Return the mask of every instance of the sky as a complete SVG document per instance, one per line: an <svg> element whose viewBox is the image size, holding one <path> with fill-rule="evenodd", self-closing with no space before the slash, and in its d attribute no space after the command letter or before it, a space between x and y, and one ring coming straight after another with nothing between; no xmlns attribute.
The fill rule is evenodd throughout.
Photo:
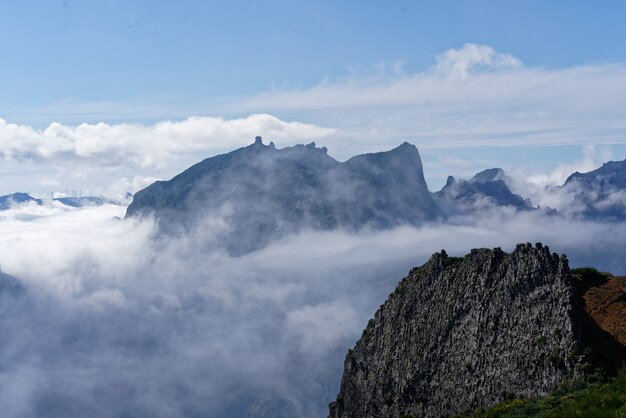
<svg viewBox="0 0 626 418"><path fill-rule="evenodd" d="M419 148L430 190L440 189L449 174L466 178L481 170L501 166L517 180L510 187L542 206L561 207L547 200L546 185L561 184L572 171L590 171L608 160L626 159L626 3L567 1L435 1L430 2L334 1L10 1L0 0L0 195L24 190L38 197L75 191L119 200L158 179L168 179L197 161L252 143L257 134L281 147L314 141L340 161L359 153L388 150L408 140ZM626 225L549 216L543 211L514 212L510 207L478 211L475 219L379 231L303 231L241 257L230 257L215 245L217 218L173 239L160 239L151 218L121 220L127 208L117 205L75 208L48 201L14 206L0 214L0 263L3 272L18 277L28 291L14 298L0 293L0 335L10 336L0 347L0 408L10 416L191 416L239 416L250 411L224 410L225 406L268 408L276 398L291 408L289 416L325 416L328 402L335 398L345 355L375 311L411 267L422 263L442 248L457 257L472 248L498 246L509 252L518 242L539 241L570 257L572 267L589 265L618 274L625 273ZM620 189L612 195L622 203L626 198Z"/></svg>
<svg viewBox="0 0 626 418"><path fill-rule="evenodd" d="M562 183L562 166L589 170L609 159L626 158L626 52L623 2L559 1L550 2L442 1L434 2L308 1L211 2L195 1L3 1L0 10L0 179L0 194L24 190L40 196L75 188L89 194L122 195L124 190L133 192L157 179L167 179L199 160L251 143L257 134L281 147L314 140L340 161L362 152L386 150L408 140L420 149L430 190L440 189L449 174L465 177L494 165Z"/></svg>

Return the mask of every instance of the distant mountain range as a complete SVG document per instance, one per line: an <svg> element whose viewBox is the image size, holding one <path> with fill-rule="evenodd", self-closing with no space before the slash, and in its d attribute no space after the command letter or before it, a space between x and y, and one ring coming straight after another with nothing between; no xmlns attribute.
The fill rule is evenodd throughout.
<svg viewBox="0 0 626 418"><path fill-rule="evenodd" d="M519 212L539 209L529 199L512 192L509 186L511 180L502 169L494 168L482 171L469 180L457 179L451 176L441 191L430 194L425 183L422 164L417 148L407 142L389 151L356 156L342 163L329 156L325 147L319 148L314 143L278 149L271 143L265 146L258 136L252 145L204 160L168 181L159 181L138 192L127 210L127 217L154 216L163 234L178 234L190 231L208 231L231 255L241 255L263 247L273 240L304 229L324 230L341 229L351 231L366 229L384 229L404 224L419 225L425 222L440 221L459 215L475 215L491 208L509 208ZM626 162L609 162L599 169L586 174L574 173L561 188L553 188L552 193L564 193L572 202L559 210L563 213L588 219L626 220L626 210L622 196L626 183ZM546 208L551 213L557 213L554 209Z"/></svg>
<svg viewBox="0 0 626 418"><path fill-rule="evenodd" d="M31 202L35 202L37 204L41 204L40 200L33 197L26 193L17 192L9 195L0 196L0 210L5 210L10 208L14 205L22 204Z"/></svg>
<svg viewBox="0 0 626 418"><path fill-rule="evenodd" d="M265 146L258 136L252 145L207 159L191 167L168 181L159 181L136 193L127 211L127 217L155 216L162 234L168 235L185 233L191 231L204 232L232 255L241 255L263 247L273 240L304 230L341 230L386 229L401 225L420 225L426 222L441 221L459 216L474 216L494 208L507 208L514 211L530 211L538 209L531 200L512 191L510 177L500 168L487 169L466 180L449 176L445 185L440 191L430 193L425 182L422 164L417 147L406 142L389 151L356 156L344 162L339 162L328 155L325 147L316 147L315 143L278 149L271 143ZM616 222L626 220L626 161L606 162L602 167L588 173L573 173L562 186L549 188L545 193L553 193L561 203L557 209L543 208L549 213L597 221ZM0 210L31 202L39 204L48 199L38 199L24 193L0 196ZM94 206L112 202L102 197L65 197L53 199L70 207Z"/></svg>
<svg viewBox="0 0 626 418"><path fill-rule="evenodd" d="M46 201L55 201L71 207L99 206L105 204L115 204L117 203L103 197L89 196L76 197L46 198L35 198L26 193L19 192L11 194L0 196L0 210L6 210L16 205L26 204L31 202L38 205L42 205Z"/></svg>

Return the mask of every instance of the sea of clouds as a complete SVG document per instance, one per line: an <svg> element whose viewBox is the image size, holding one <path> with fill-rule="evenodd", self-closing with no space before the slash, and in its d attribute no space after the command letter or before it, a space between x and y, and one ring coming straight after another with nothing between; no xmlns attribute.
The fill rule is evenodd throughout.
<svg viewBox="0 0 626 418"><path fill-rule="evenodd" d="M0 409L9 417L133 416L160 417L191 416L324 416L339 387L345 353L357 340L370 317L411 267L424 263L432 253L444 248L450 255L462 255L475 247L500 247L509 251L517 242L540 241L560 253L567 253L573 266L589 265L622 274L626 271L623 255L626 241L625 223L599 223L548 215L542 211L520 213L504 209L486 210L482 216L454 219L446 223L357 233L307 231L281 239L261 250L239 257L231 257L218 247L211 234L223 226L220 219L212 219L185 236L163 239L152 220L123 219L126 207L114 205L74 208L50 202L43 205L27 204L0 213L0 262L3 271L20 279L25 291L1 293L0 305Z"/></svg>

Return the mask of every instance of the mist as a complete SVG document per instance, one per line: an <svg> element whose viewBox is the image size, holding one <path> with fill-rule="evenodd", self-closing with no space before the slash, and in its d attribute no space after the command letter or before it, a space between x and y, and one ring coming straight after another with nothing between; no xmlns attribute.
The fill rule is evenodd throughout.
<svg viewBox="0 0 626 418"><path fill-rule="evenodd" d="M231 257L215 242L215 233L224 227L222 218L208 218L190 234L164 239L151 219L121 221L126 207L113 205L73 208L57 204L18 206L0 213L1 270L18 278L24 286L23 292L0 294L0 409L9 417L37 416L139 416L162 417L191 416L324 416L339 387L345 354L359 337L367 322L411 267L423 264L432 253L444 248L450 255L462 255L476 247L501 247L507 252L518 242L541 241L555 251L568 254L572 266L588 265L622 275L626 270L622 256L626 241L626 225L577 220L540 211L520 212L504 209L485 210L480 216L462 217L418 227L400 227L384 231L365 230L358 233L306 231L282 238L262 249L239 257Z"/></svg>

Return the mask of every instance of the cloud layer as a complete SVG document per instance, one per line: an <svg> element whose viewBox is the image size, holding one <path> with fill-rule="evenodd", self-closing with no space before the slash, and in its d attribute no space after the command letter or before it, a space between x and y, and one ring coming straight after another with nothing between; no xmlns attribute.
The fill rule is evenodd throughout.
<svg viewBox="0 0 626 418"><path fill-rule="evenodd" d="M121 177L168 178L197 160L247 144L258 134L282 146L317 140L327 146L334 157L343 160L360 153L391 149L407 139L428 155L426 174L442 184L448 174L465 175L487 168L486 163L502 166L509 171L548 154L554 157L547 165L568 164L570 158L559 151L565 146L612 146L626 150L626 120L622 111L626 106L626 66L622 63L595 63L562 68L544 68L524 65L520 58L485 45L467 44L435 55L430 67L416 71L407 71L399 67L391 71L325 80L312 87L268 90L246 97L225 97L201 103L185 103L181 105L106 103L98 114L98 104L66 102L52 106L54 117L67 120L87 109L89 122L77 125L53 123L41 129L0 119L0 157L5 163L25 168L19 177L6 175L6 193L21 190L36 190L41 193L67 188L106 189ZM121 123L117 124L97 123L103 120L161 120L152 124ZM484 147L490 147L490 158L476 157ZM460 162L464 166L442 167L445 162ZM182 119L176 121L162 120L174 114ZM532 158L520 162L521 154L532 154ZM195 116L207 113L224 117Z"/></svg>
<svg viewBox="0 0 626 418"><path fill-rule="evenodd" d="M198 229L195 233L168 241L156 240L152 221L116 221L125 208L112 205L76 209L53 204L44 206L24 205L1 213L0 225L0 262L4 271L19 277L28 289L26 295L13 299L3 295L0 304L0 333L4 342L0 350L0 407L9 416L152 416L215 416L254 415L323 416L339 385L344 356L374 312L410 268L423 262L434 252L444 247L451 255L464 255L470 248L500 246L509 251L517 242L540 241L557 251L569 253L573 266L591 265L618 273L626 272L623 256L626 240L626 226L547 217L538 212L520 213L497 210L454 224L432 224L417 228L403 227L381 232L366 231L356 234L310 231L287 237L261 250L236 259L211 246L211 228Z"/></svg>
<svg viewBox="0 0 626 418"><path fill-rule="evenodd" d="M105 167L116 167L127 165L142 168L152 168L164 165L175 155L196 152L213 153L219 150L230 149L250 143L256 135L265 135L276 140L301 141L324 137L334 132L332 129L296 122L286 122L268 114L254 114L244 118L234 119L226 119L219 117L190 117L182 121L162 121L150 126L131 124L110 125L105 123L90 124L84 123L74 127L54 122L41 131L28 126L9 123L0 118L0 157L5 160L82 160Z"/></svg>
<svg viewBox="0 0 626 418"><path fill-rule="evenodd" d="M386 139L409 138L421 148L449 148L487 146L505 147L534 145L609 144L626 143L626 120L621 111L626 105L626 65L610 63L592 64L556 69L524 66L520 59L484 45L467 44L460 48L448 50L439 55L431 68L418 72L368 77L353 77L320 83L312 88L267 92L234 104L239 109L261 109L271 113L298 112L327 125L337 127L345 139L356 138L362 143L382 142Z"/></svg>

